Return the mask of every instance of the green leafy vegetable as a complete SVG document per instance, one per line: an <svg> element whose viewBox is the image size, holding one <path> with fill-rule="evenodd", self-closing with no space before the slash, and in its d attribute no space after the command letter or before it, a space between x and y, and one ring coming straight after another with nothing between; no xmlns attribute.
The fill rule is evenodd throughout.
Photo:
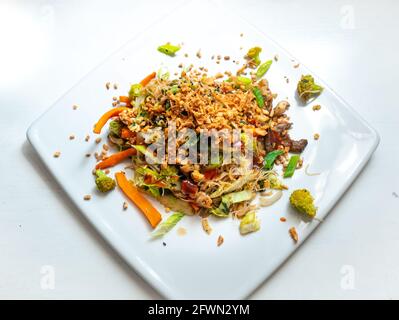
<svg viewBox="0 0 399 320"><path fill-rule="evenodd" d="M256 76L258 79L263 77L269 69L273 61L272 60L268 60L259 66L256 73Z"/></svg>
<svg viewBox="0 0 399 320"><path fill-rule="evenodd" d="M302 75L301 80L298 82L297 89L299 96L304 102L308 102L312 97L316 97L318 95L323 91L323 87L319 85L315 84L314 79L311 75Z"/></svg>
<svg viewBox="0 0 399 320"><path fill-rule="evenodd" d="M109 131L117 137L121 137L120 136L122 125L122 123L120 121L116 120L112 120L109 124Z"/></svg>
<svg viewBox="0 0 399 320"><path fill-rule="evenodd" d="M300 157L298 156L300 155L292 155L287 166L284 173L284 178L292 177L296 169L296 167Z"/></svg>
<svg viewBox="0 0 399 320"><path fill-rule="evenodd" d="M253 90L252 90L257 102L258 106L262 108L264 107L264 99L261 91L258 87L254 87Z"/></svg>
<svg viewBox="0 0 399 320"><path fill-rule="evenodd" d="M264 167L266 170L270 170L273 168L274 162L278 156L279 156L285 153L284 152L283 150L276 150L269 152L264 159L265 163Z"/></svg>
<svg viewBox="0 0 399 320"><path fill-rule="evenodd" d="M148 159L150 164L155 164L159 162L156 156L155 156L150 152L149 152L145 146L141 145L133 145L134 148L141 153L145 155L147 161Z"/></svg>
<svg viewBox="0 0 399 320"><path fill-rule="evenodd" d="M263 50L259 47L254 47L248 50L246 57L247 56L255 66L258 66L261 62L260 57L259 59L260 52Z"/></svg>
<svg viewBox="0 0 399 320"><path fill-rule="evenodd" d="M240 85L244 85L247 86L251 84L252 82L253 81L249 78L240 76L237 76L236 79L236 83Z"/></svg>
<svg viewBox="0 0 399 320"><path fill-rule="evenodd" d="M271 171L269 175L268 173L267 180L269 181L270 187L271 189L280 190L286 189L288 188L284 185L282 183L278 178L276 174L277 173L272 172Z"/></svg>
<svg viewBox="0 0 399 320"><path fill-rule="evenodd" d="M260 228L260 222L257 218L255 212L248 212L242 220L241 220L239 228L240 232L242 235L258 231Z"/></svg>
<svg viewBox="0 0 399 320"><path fill-rule="evenodd" d="M213 214L220 217L228 217L229 215L229 209L232 204L250 200L252 199L254 195L251 191L247 190L242 190L244 191L235 192L222 196L222 200L218 208L211 210L212 214Z"/></svg>
<svg viewBox="0 0 399 320"><path fill-rule="evenodd" d="M163 72L162 68L160 68L157 74L157 78L161 80L168 80L170 76L170 72L168 71Z"/></svg>
<svg viewBox="0 0 399 320"><path fill-rule="evenodd" d="M170 45L172 44L167 43L167 44L159 46L158 49L158 51L165 54L170 56L174 56L176 52L180 50L180 46Z"/></svg>
<svg viewBox="0 0 399 320"><path fill-rule="evenodd" d="M162 237L167 233L174 227L175 227L178 222L184 217L183 213L178 212L171 215L167 218L167 220L160 224L157 228L152 234L152 238L158 238Z"/></svg>

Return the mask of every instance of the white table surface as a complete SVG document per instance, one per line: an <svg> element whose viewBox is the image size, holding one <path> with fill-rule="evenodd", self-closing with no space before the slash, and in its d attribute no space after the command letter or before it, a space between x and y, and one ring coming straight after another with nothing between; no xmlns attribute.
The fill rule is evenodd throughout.
<svg viewBox="0 0 399 320"><path fill-rule="evenodd" d="M161 297L117 256L71 204L40 162L25 137L26 128L58 98L88 72L134 35L184 1L65 1L61 0L11 1L0 0L0 142L2 175L0 193L0 298L53 299L75 298L114 299L152 299ZM368 1L364 0L292 1L287 0L273 1L237 0L224 3L240 13L278 42L323 79L377 129L381 137L380 146L358 178L322 224L304 244L282 267L250 297L254 299L371 298L386 299L399 298L399 195L399 145L397 141L399 124L399 107L397 100L399 77L398 43L399 21L399 2L394 0ZM54 269L54 287L43 286L44 279L47 265Z"/></svg>

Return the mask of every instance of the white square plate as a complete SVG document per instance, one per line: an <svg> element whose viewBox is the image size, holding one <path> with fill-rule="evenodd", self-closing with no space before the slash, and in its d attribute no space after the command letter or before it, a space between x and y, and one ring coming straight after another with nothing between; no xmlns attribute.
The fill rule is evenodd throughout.
<svg viewBox="0 0 399 320"><path fill-rule="evenodd" d="M314 194L320 220L324 217L358 175L379 143L378 134L316 76L316 81L324 86L325 90L315 102L323 106L319 112L312 111L312 104L302 107L295 98L295 86L301 75L311 73L304 67L294 68L294 59L267 37L246 22L211 3L199 1L187 4L151 27L128 43L82 80L29 128L27 137L49 170L81 212L124 259L145 279L164 296L170 298L221 298L236 299L246 297L271 274L283 261L289 257L315 228L319 222L304 223L288 206L289 191L285 192L283 198L273 206L259 210L258 215L261 220L261 231L242 237L238 232L238 221L230 219L211 219L213 233L209 236L202 230L200 220L195 217L186 217L178 224L188 229L186 236L179 236L174 229L160 241L149 241L150 227L140 212L132 204L127 211L122 211L122 204L125 199L119 189L103 197L96 192L91 172L95 164L94 157L86 158L85 154L100 150L101 146L94 143L95 136L91 133L93 124L102 113L110 108L113 96L126 94L131 83L135 83L151 72L167 66L172 74L179 69L178 64L202 66L209 68L209 74L227 70L235 71L239 68L232 60L243 61L243 56L248 48L257 45L263 48L261 56L263 61L279 56L278 62L274 62L267 75L272 91L278 94L278 100L287 98L291 103L289 114L294 124L292 138L307 138L310 142L303 154L305 165L310 163L310 171L322 173L317 176L307 176L303 170L298 170L293 178L285 180L290 189L307 188ZM182 50L173 58L160 54L155 48L168 41L175 43L184 43ZM295 245L288 234L288 229L293 226L297 228L300 241ZM232 58L217 65L211 55L228 55ZM118 90L104 90L107 81L120 84ZM225 242L221 247L217 247L216 242L219 235L223 235ZM91 201L82 200L85 193L94 195ZM314 141L312 135L316 132L320 134L320 141ZM55 159L52 155L57 150L61 151L61 156ZM87 133L91 135L90 143L83 140ZM67 137L72 133L76 135L76 139L71 141ZM195 57L199 48L202 53L202 59ZM278 220L281 216L288 218L284 224ZM74 104L80 105L76 111L71 108ZM182 55L186 52L190 55L187 59ZM162 213L161 206L153 202ZM103 142L107 130L103 130ZM288 84L284 76L290 79Z"/></svg>

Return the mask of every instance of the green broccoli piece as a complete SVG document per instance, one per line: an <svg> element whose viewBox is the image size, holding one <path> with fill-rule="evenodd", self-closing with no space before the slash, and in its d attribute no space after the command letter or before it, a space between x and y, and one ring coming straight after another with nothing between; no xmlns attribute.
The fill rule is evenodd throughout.
<svg viewBox="0 0 399 320"><path fill-rule="evenodd" d="M104 192L104 193L112 190L115 188L116 184L115 180L109 177L101 170L97 170L96 173L96 177L97 177L95 181L97 188L100 192Z"/></svg>
<svg viewBox="0 0 399 320"><path fill-rule="evenodd" d="M317 96L318 95L323 91L323 87L315 83L314 78L310 75L302 75L300 81L298 82L297 89L299 97L306 103L307 102L312 98Z"/></svg>
<svg viewBox="0 0 399 320"><path fill-rule="evenodd" d="M116 136L119 137L121 132L122 124L120 121L116 120L112 120L109 124L109 131Z"/></svg>
<svg viewBox="0 0 399 320"><path fill-rule="evenodd" d="M306 189L299 189L294 191L293 191L290 197L290 204L297 210L302 213L311 218L315 217L317 209L314 205L314 199L310 192Z"/></svg>

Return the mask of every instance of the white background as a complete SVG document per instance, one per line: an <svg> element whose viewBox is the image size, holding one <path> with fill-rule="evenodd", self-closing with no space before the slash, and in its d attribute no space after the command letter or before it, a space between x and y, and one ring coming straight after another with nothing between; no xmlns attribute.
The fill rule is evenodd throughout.
<svg viewBox="0 0 399 320"><path fill-rule="evenodd" d="M27 127L82 77L128 40L184 1L65 1L61 0L13 1L0 0L0 161L1 165L0 214L0 298L60 299L71 298L152 299L161 297L118 257L79 214L41 164L25 137ZM279 43L326 82L376 128L381 137L380 146L358 178L322 224L294 255L250 297L254 299L277 298L338 298L349 299L358 298L399 299L399 146L397 142L399 123L398 85L399 81L398 35L399 31L399 2L394 0L374 1L328 1L300 0L260 1L225 1L225 6L241 14ZM48 265L55 269L55 288L46 290L41 287L42 268Z"/></svg>

